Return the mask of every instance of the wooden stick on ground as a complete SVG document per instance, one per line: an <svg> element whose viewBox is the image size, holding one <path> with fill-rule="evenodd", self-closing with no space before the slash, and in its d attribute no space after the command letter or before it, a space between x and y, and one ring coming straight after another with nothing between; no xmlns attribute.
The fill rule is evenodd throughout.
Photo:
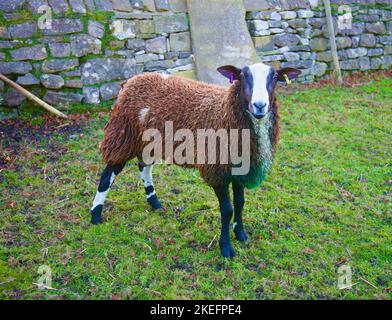
<svg viewBox="0 0 392 320"><path fill-rule="evenodd" d="M48 104L31 93L16 83L6 77L2 74L0 72L0 80L4 81L6 83L14 88L26 97L31 100L35 102L42 107L48 111L62 118L66 119L69 117L63 113Z"/></svg>

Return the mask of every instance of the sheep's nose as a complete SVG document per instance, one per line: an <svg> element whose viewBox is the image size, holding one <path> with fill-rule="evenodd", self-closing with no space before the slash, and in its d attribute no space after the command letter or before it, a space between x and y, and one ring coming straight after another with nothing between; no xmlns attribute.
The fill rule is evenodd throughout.
<svg viewBox="0 0 392 320"><path fill-rule="evenodd" d="M254 110L255 116L260 116L260 117L264 116L267 112L268 111L267 104L265 103L259 102L257 103L253 103Z"/></svg>

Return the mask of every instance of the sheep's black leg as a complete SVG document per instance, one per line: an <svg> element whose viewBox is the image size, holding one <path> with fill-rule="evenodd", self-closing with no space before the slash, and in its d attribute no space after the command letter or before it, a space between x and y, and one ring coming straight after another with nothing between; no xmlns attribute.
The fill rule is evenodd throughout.
<svg viewBox="0 0 392 320"><path fill-rule="evenodd" d="M233 230L235 234L237 240L241 241L245 241L247 240L247 236L244 230L242 218L242 214L245 200L244 195L244 188L234 183L233 184L233 191L234 213L234 219Z"/></svg>
<svg viewBox="0 0 392 320"><path fill-rule="evenodd" d="M139 169L141 176L141 178L144 184L147 201L149 203L153 210L157 210L163 208L160 202L159 201L154 188L152 178L152 171L153 165L144 165L141 163L139 163Z"/></svg>
<svg viewBox="0 0 392 320"><path fill-rule="evenodd" d="M229 185L222 187L214 189L219 201L221 214L221 235L219 243L221 251L222 256L225 257L231 258L235 256L235 252L230 240L230 222L233 215L233 209L230 200L229 189Z"/></svg>
<svg viewBox="0 0 392 320"><path fill-rule="evenodd" d="M103 204L106 198L108 192L113 183L116 176L121 172L125 165L125 163L112 166L108 165L102 173L97 193L96 193L91 210L91 222L94 224L98 224L102 222L102 218L101 215L103 207Z"/></svg>

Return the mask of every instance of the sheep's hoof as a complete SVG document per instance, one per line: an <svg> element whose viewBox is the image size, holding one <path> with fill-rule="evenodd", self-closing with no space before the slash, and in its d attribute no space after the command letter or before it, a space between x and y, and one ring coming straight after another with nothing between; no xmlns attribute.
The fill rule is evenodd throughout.
<svg viewBox="0 0 392 320"><path fill-rule="evenodd" d="M163 206L161 204L158 199L156 195L154 195L147 200L150 205L151 206L153 211L162 210L164 210Z"/></svg>
<svg viewBox="0 0 392 320"><path fill-rule="evenodd" d="M248 239L246 234L244 230L243 229L241 230L235 231L235 235L237 240L243 242L244 242Z"/></svg>
<svg viewBox="0 0 392 320"><path fill-rule="evenodd" d="M231 243L225 244L220 244L221 253L223 257L228 258L234 258L236 255L235 251Z"/></svg>
<svg viewBox="0 0 392 320"><path fill-rule="evenodd" d="M99 205L91 211L91 223L95 225L101 224L102 222L102 218L101 214L102 210L102 205Z"/></svg>

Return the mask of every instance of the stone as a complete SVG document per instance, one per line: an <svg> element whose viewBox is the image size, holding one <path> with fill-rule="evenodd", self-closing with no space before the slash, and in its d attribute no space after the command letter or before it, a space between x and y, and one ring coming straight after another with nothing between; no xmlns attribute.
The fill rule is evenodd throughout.
<svg viewBox="0 0 392 320"><path fill-rule="evenodd" d="M277 35L273 37L273 40L276 46L277 45L278 47L291 46L296 46L299 42L300 40L298 36L293 34L280 34L282 35Z"/></svg>
<svg viewBox="0 0 392 320"><path fill-rule="evenodd" d="M332 55L331 51L324 51L322 52L318 52L317 55L317 59L318 61L329 62L333 61Z"/></svg>
<svg viewBox="0 0 392 320"><path fill-rule="evenodd" d="M42 67L42 71L45 73L55 73L64 71L68 71L80 65L78 59L54 59L52 60L48 60L43 62Z"/></svg>
<svg viewBox="0 0 392 320"><path fill-rule="evenodd" d="M8 91L4 96L4 101L7 106L12 107L17 107L23 103L26 99L27 98L18 91L12 88L13 89L8 90Z"/></svg>
<svg viewBox="0 0 392 320"><path fill-rule="evenodd" d="M305 28L307 27L307 23L306 20L302 19L294 19L289 21L288 22L289 26L292 28L297 29L301 28Z"/></svg>
<svg viewBox="0 0 392 320"><path fill-rule="evenodd" d="M132 21L121 19L117 20L114 20L112 24L110 25L110 29L115 37L120 40L123 40L136 37L137 29L137 25L135 21Z"/></svg>
<svg viewBox="0 0 392 320"><path fill-rule="evenodd" d="M325 18L310 18L308 21L309 25L315 28L321 28L324 24L325 26L326 22Z"/></svg>
<svg viewBox="0 0 392 320"><path fill-rule="evenodd" d="M25 74L29 73L32 69L31 63L27 62L0 62L0 73L5 74Z"/></svg>
<svg viewBox="0 0 392 320"><path fill-rule="evenodd" d="M290 52L285 52L284 55L284 59L287 61L293 61L300 60L300 55L298 53Z"/></svg>
<svg viewBox="0 0 392 320"><path fill-rule="evenodd" d="M140 20L138 23L139 28L139 32L141 33L148 34L154 34L155 32L155 25L153 21L154 20Z"/></svg>
<svg viewBox="0 0 392 320"><path fill-rule="evenodd" d="M268 10L271 6L268 0L244 0L243 3L246 10L247 11Z"/></svg>
<svg viewBox="0 0 392 320"><path fill-rule="evenodd" d="M384 45L392 45L392 36L380 36L379 39L380 43Z"/></svg>
<svg viewBox="0 0 392 320"><path fill-rule="evenodd" d="M84 14L87 12L86 7L83 1L84 0L69 0L69 3L71 7L73 12L77 13Z"/></svg>
<svg viewBox="0 0 392 320"><path fill-rule="evenodd" d="M365 47L375 47L376 45L376 37L372 34L362 34L360 37L360 41L359 45Z"/></svg>
<svg viewBox="0 0 392 320"><path fill-rule="evenodd" d="M170 8L168 0L155 0L155 6L157 11L166 11L170 10Z"/></svg>
<svg viewBox="0 0 392 320"><path fill-rule="evenodd" d="M312 50L317 51L324 51L328 49L329 47L329 40L328 40L324 38L314 38L312 39L311 39L309 44Z"/></svg>
<svg viewBox="0 0 392 320"><path fill-rule="evenodd" d="M273 20L280 21L282 19L281 15L277 12L272 12L270 16L270 19Z"/></svg>
<svg viewBox="0 0 392 320"><path fill-rule="evenodd" d="M0 53L0 60L5 60L6 58L6 57L5 53L1 52Z"/></svg>
<svg viewBox="0 0 392 320"><path fill-rule="evenodd" d="M186 15L182 13L177 13L179 14L167 15L158 15L153 18L155 24L155 28L156 32L161 34L164 33L170 33L186 31L188 30L188 24L187 17Z"/></svg>
<svg viewBox="0 0 392 320"><path fill-rule="evenodd" d="M258 57L248 30L245 18L245 10L243 0L188 0L189 19L191 26L192 42L195 57L197 74L198 79L206 82L225 85L228 86L228 81L216 71L216 68L226 64L234 64L238 67L242 67L253 64L260 61Z"/></svg>
<svg viewBox="0 0 392 320"><path fill-rule="evenodd" d="M145 49L145 40L141 39L131 39L127 41L126 47L129 49L136 51L140 51Z"/></svg>
<svg viewBox="0 0 392 320"><path fill-rule="evenodd" d="M94 0L95 2L96 7L101 11L108 12L112 12L113 10L113 5L111 0Z"/></svg>
<svg viewBox="0 0 392 320"><path fill-rule="evenodd" d="M159 61L150 61L145 63L145 71L156 71L169 69L175 67L175 63L173 61L169 60L163 60Z"/></svg>
<svg viewBox="0 0 392 320"><path fill-rule="evenodd" d="M290 46L289 51L295 52L300 51L309 51L311 50L309 45L299 45L295 46Z"/></svg>
<svg viewBox="0 0 392 320"><path fill-rule="evenodd" d="M39 13L39 8L42 8L42 6L47 6L48 4L47 0L29 0L28 3L28 9L29 9L31 13L35 14Z"/></svg>
<svg viewBox="0 0 392 320"><path fill-rule="evenodd" d="M74 103L81 103L83 97L81 94L75 93L59 92L48 90L43 99L43 100L52 105L66 105Z"/></svg>
<svg viewBox="0 0 392 320"><path fill-rule="evenodd" d="M145 9L145 4L151 1L152 0L130 0L131 4L134 9L142 10Z"/></svg>
<svg viewBox="0 0 392 320"><path fill-rule="evenodd" d="M336 44L338 49L342 49L351 47L352 43L352 42L350 37L336 37Z"/></svg>
<svg viewBox="0 0 392 320"><path fill-rule="evenodd" d="M161 37L154 38L146 41L146 50L147 52L156 53L163 53L167 52L167 41L166 37L161 36Z"/></svg>
<svg viewBox="0 0 392 320"><path fill-rule="evenodd" d="M269 51L274 49L274 45L275 46L271 36L264 36L260 37L253 37L254 44L257 50L265 51Z"/></svg>
<svg viewBox="0 0 392 320"><path fill-rule="evenodd" d="M378 56L383 55L384 51L382 48L371 48L373 49L368 49L367 55L370 57L374 56ZM392 53L392 49L389 53L385 48L385 54L390 54Z"/></svg>
<svg viewBox="0 0 392 320"><path fill-rule="evenodd" d="M329 66L325 63L321 62L316 62L312 69L312 74L318 77L322 77L325 74L328 67Z"/></svg>
<svg viewBox="0 0 392 320"><path fill-rule="evenodd" d="M105 31L105 29L104 25L98 22L91 20L89 20L88 25L88 31L89 35L90 35L97 38L102 39L104 35Z"/></svg>
<svg viewBox="0 0 392 320"><path fill-rule="evenodd" d="M155 4L154 0L143 0L144 10L152 12L155 12L156 8L155 9Z"/></svg>
<svg viewBox="0 0 392 320"><path fill-rule="evenodd" d="M387 32L386 29L385 24L382 22L377 22L375 23L366 23L366 31L371 32L369 33L380 34L384 34Z"/></svg>
<svg viewBox="0 0 392 320"><path fill-rule="evenodd" d="M14 48L22 44L22 42L18 40L10 40L12 41L4 40L0 40L0 49L9 49Z"/></svg>
<svg viewBox="0 0 392 320"><path fill-rule="evenodd" d="M100 102L100 92L99 88L95 87L83 87L83 103L92 104L99 104Z"/></svg>
<svg viewBox="0 0 392 320"><path fill-rule="evenodd" d="M44 45L34 45L36 46L27 47L23 47L19 49L11 50L10 53L13 60L21 61L22 60L43 60L47 58L47 54L46 49Z"/></svg>
<svg viewBox="0 0 392 320"><path fill-rule="evenodd" d="M262 62L266 62L279 61L284 59L284 56L282 55L269 55L267 56L261 56L260 58Z"/></svg>
<svg viewBox="0 0 392 320"><path fill-rule="evenodd" d="M348 49L347 48L346 53L348 57L349 58L356 58L364 56L368 55L367 54L367 49L365 48L357 48L353 49Z"/></svg>
<svg viewBox="0 0 392 320"><path fill-rule="evenodd" d="M351 59L353 60L348 60L340 61L340 66L342 70L352 70L359 69L359 60L357 59Z"/></svg>
<svg viewBox="0 0 392 320"><path fill-rule="evenodd" d="M271 28L270 30L271 34L279 34L284 32L284 30L280 28Z"/></svg>
<svg viewBox="0 0 392 320"><path fill-rule="evenodd" d="M269 29L269 25L267 21L259 20L250 20L252 21L248 21L248 27L250 31L254 33L254 35L258 35L258 32Z"/></svg>
<svg viewBox="0 0 392 320"><path fill-rule="evenodd" d="M116 83L109 83L105 84L100 87L100 94L102 98L103 102L104 101L110 100L116 98L118 94L121 89L121 84L118 82L114 82Z"/></svg>
<svg viewBox="0 0 392 320"><path fill-rule="evenodd" d="M113 5L113 9L118 11L131 12L133 11L133 8L129 0L112 0Z"/></svg>
<svg viewBox="0 0 392 320"><path fill-rule="evenodd" d="M290 67L291 68L307 69L313 67L313 64L316 63L312 60L299 60L295 61L291 61L283 62L282 64L282 68Z"/></svg>
<svg viewBox="0 0 392 320"><path fill-rule="evenodd" d="M136 55L135 60L136 58L136 63L143 63L143 64L149 61L155 61L159 60L159 56L155 54L151 53L146 54Z"/></svg>
<svg viewBox="0 0 392 320"><path fill-rule="evenodd" d="M187 4L187 0L169 0L169 2L170 10L176 13L186 13L188 10Z"/></svg>
<svg viewBox="0 0 392 320"><path fill-rule="evenodd" d="M23 23L9 26L8 30L10 37L14 39L17 38L32 38L37 31L37 25L35 21L30 21Z"/></svg>
<svg viewBox="0 0 392 320"><path fill-rule="evenodd" d="M71 50L73 55L77 57L81 57L86 55L89 54L99 54L101 51L101 41L89 35L83 34L79 34L75 35L71 35Z"/></svg>
<svg viewBox="0 0 392 320"><path fill-rule="evenodd" d="M133 59L126 59L104 58L96 58L88 61L81 66L81 76L82 80L85 85L89 85L116 80L121 80L130 78L135 75L141 72L143 70L138 66L136 65L136 61Z"/></svg>
<svg viewBox="0 0 392 320"><path fill-rule="evenodd" d="M310 10L298 10L297 13L298 17L301 18L312 18L314 16L314 12Z"/></svg>
<svg viewBox="0 0 392 320"><path fill-rule="evenodd" d="M69 80L65 80L65 82L64 87L73 88L82 88L83 86L83 82L79 79L67 79Z"/></svg>
<svg viewBox="0 0 392 320"><path fill-rule="evenodd" d="M282 18L282 19L287 20L295 19L297 17L297 13L294 11L284 11L280 12L280 14Z"/></svg>
<svg viewBox="0 0 392 320"><path fill-rule="evenodd" d="M361 57L359 60L359 67L361 71L365 71L370 69L371 68L370 59L369 57Z"/></svg>
<svg viewBox="0 0 392 320"><path fill-rule="evenodd" d="M70 56L71 52L71 45L68 43L49 43L49 48L52 56L55 57L66 57Z"/></svg>
<svg viewBox="0 0 392 320"><path fill-rule="evenodd" d="M27 0L0 0L0 11L11 12L18 11L16 10L21 10L24 5L26 1Z"/></svg>
<svg viewBox="0 0 392 320"><path fill-rule="evenodd" d="M270 28L278 28L282 27L282 22L280 21L275 21L271 20L273 21L268 21L268 24Z"/></svg>
<svg viewBox="0 0 392 320"><path fill-rule="evenodd" d="M94 0L84 0L85 3L88 10L90 11L94 11L96 10L94 2Z"/></svg>
<svg viewBox="0 0 392 320"><path fill-rule="evenodd" d="M64 86L64 80L61 76L57 75L55 75L43 74L40 79L43 86L47 88L54 89L59 89Z"/></svg>
<svg viewBox="0 0 392 320"><path fill-rule="evenodd" d="M18 84L23 85L37 85L41 82L35 76L30 73L27 74L22 76L19 76L16 81Z"/></svg>
<svg viewBox="0 0 392 320"><path fill-rule="evenodd" d="M378 58L372 58L371 61L371 69L377 70L378 69L382 69L383 65L383 59L380 57L376 57Z"/></svg>
<svg viewBox="0 0 392 320"><path fill-rule="evenodd" d="M47 0L49 5L55 14L64 13L66 13L68 9L68 4L66 0Z"/></svg>
<svg viewBox="0 0 392 320"><path fill-rule="evenodd" d="M360 35L364 32L365 28L365 24L362 22L353 22L352 24L352 28L350 29L344 29L340 30L340 33L343 35Z"/></svg>
<svg viewBox="0 0 392 320"><path fill-rule="evenodd" d="M391 55L392 53L392 46L387 46L385 47L384 48L384 53L387 55ZM370 51L375 50L380 50L378 51L377 52L377 53L381 53L379 52L383 49L379 48L377 49L369 49L368 51L368 55L370 55ZM376 55L378 54L374 54L372 55Z"/></svg>
<svg viewBox="0 0 392 320"><path fill-rule="evenodd" d="M170 50L173 51L184 51L188 52L192 50L191 45L191 40L190 33L188 32L180 32L182 33L178 33L170 34L169 42L170 44Z"/></svg>
<svg viewBox="0 0 392 320"><path fill-rule="evenodd" d="M50 28L46 29L40 29L40 32L44 35L60 35L76 33L84 31L83 30L83 24L81 20L79 19L59 18L57 19L52 19L51 26Z"/></svg>

